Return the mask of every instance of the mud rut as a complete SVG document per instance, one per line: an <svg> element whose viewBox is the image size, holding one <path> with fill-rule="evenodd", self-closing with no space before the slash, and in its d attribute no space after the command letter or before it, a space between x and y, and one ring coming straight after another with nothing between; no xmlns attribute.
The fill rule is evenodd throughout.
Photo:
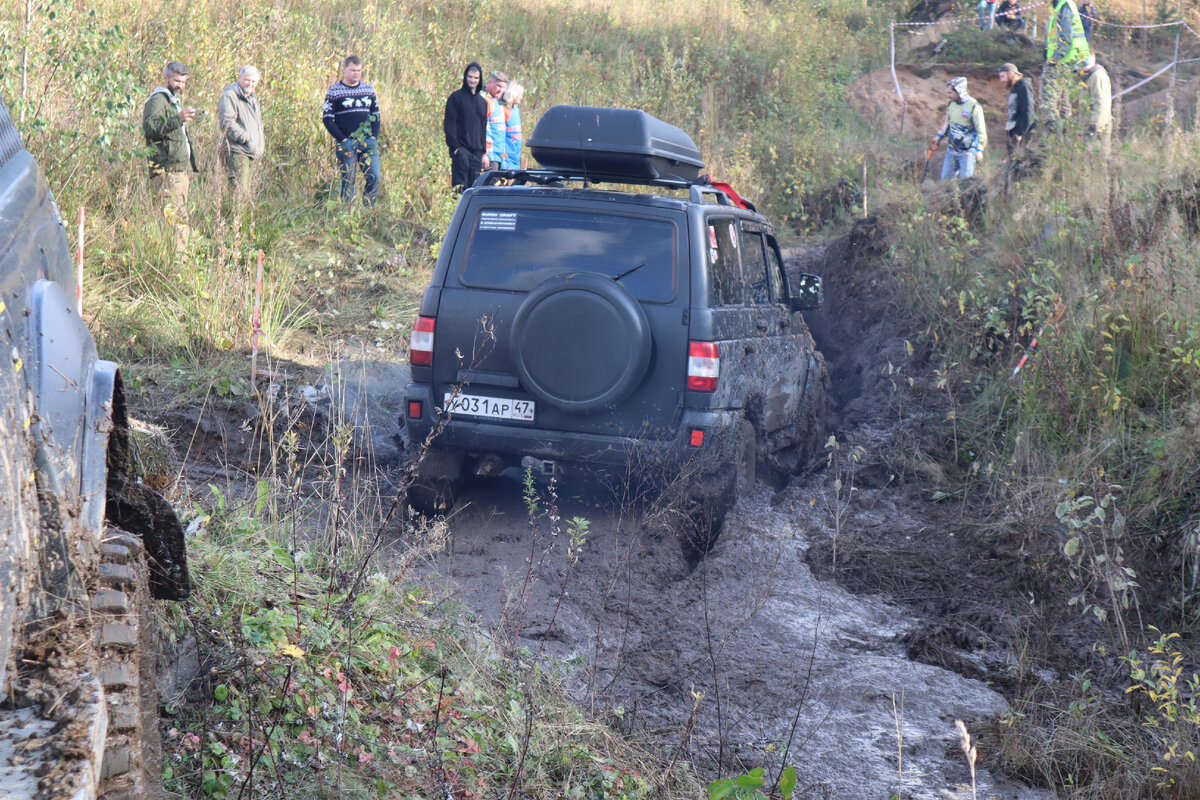
<svg viewBox="0 0 1200 800"><path fill-rule="evenodd" d="M1009 704L983 681L1002 685L1012 658L1006 647L1019 613L1005 609L1005 594L1014 593L1006 550L975 540L961 505L934 504L911 469L898 469L881 454L895 451L896 440L918 442L926 418L945 412L905 346L915 338L898 307L880 294L867 266L884 233L867 220L832 246L791 251L787 267L825 275L826 309L808 321L833 375L829 427L839 443L832 464L820 459L779 491L761 483L739 501L717 546L701 564L690 569L665 517L623 512L602 486L562 483L554 500L561 519L588 518L591 533L567 580L567 533L546 518L531 526L516 474L473 481L449 513L450 545L430 564L428 583L460 601L502 649L518 647L556 662L577 699L598 716L681 755L709 779L765 765L772 774L784 752L800 774L797 796L816 798L920 798L970 797L969 774L955 735L955 719L964 719L977 731ZM238 458L239 419L255 414L247 406L224 413L175 411L163 419L180 451L190 448L185 468L193 486L209 482ZM371 410L373 448L379 460L400 463L398 420L404 371L378 363L344 381L334 393ZM1050 794L1011 783L980 768L978 797L1039 798ZM912 387L889 372L888 364L911 369Z"/></svg>

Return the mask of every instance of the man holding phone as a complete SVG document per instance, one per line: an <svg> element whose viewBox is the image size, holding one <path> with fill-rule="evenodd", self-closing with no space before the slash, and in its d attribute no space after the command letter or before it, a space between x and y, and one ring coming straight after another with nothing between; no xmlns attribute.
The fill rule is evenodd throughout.
<svg viewBox="0 0 1200 800"><path fill-rule="evenodd" d="M198 172L194 153L187 134L186 124L198 116L198 109L183 106L181 96L188 77L188 68L179 61L170 61L164 69L163 85L156 87L146 103L143 113L143 131L147 145L152 149L150 156L150 175L153 194L164 217L174 226L177 252L185 249L190 233L187 204L190 173Z"/></svg>

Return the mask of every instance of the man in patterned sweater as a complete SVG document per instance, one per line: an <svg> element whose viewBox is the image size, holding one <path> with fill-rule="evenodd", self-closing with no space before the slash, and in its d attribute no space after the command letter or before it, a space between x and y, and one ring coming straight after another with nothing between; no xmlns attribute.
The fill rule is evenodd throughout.
<svg viewBox="0 0 1200 800"><path fill-rule="evenodd" d="M354 54L345 58L342 65L342 79L332 85L327 92L323 107L323 124L335 141L335 152L340 166L341 182L341 197L345 202L353 199L356 167L364 173L364 203L374 205L381 183L381 170L377 139L380 129L380 113L375 91L371 85L361 80L363 71L363 60Z"/></svg>

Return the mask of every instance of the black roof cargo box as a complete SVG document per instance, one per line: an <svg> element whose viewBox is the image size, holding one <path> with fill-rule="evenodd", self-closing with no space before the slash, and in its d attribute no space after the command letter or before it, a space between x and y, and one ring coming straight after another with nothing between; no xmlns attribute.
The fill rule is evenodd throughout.
<svg viewBox="0 0 1200 800"><path fill-rule="evenodd" d="M694 141L681 130L640 110L556 105L546 111L537 124L528 143L532 155L544 168L600 181L619 182L660 181L694 181L704 165Z"/></svg>

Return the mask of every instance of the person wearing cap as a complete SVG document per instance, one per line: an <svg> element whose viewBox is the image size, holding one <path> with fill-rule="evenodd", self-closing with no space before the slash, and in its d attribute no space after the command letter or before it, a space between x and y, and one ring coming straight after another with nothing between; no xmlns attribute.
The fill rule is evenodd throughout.
<svg viewBox="0 0 1200 800"><path fill-rule="evenodd" d="M968 94L967 79L960 76L949 80L947 87L948 99L946 121L932 141L932 147L936 149L943 139L947 139L947 151L943 165L941 180L946 181L953 177L968 178L973 175L977 160L981 158L987 143L987 133L981 105Z"/></svg>
<svg viewBox="0 0 1200 800"><path fill-rule="evenodd" d="M1067 84L1069 71L1079 71L1091 55L1090 47L1079 12L1073 0L1055 0L1047 28L1046 51L1041 83L1042 112L1048 129L1058 130L1060 110L1068 90Z"/></svg>
<svg viewBox="0 0 1200 800"><path fill-rule="evenodd" d="M1027 139L1036 122L1033 90L1030 80L1021 74L1013 63L1005 63L998 69L998 78L1009 91L1008 98L1008 114L1005 127L1007 138L1006 145L1007 153L1010 157Z"/></svg>
<svg viewBox="0 0 1200 800"><path fill-rule="evenodd" d="M146 144L151 149L149 168L152 190L161 211L175 229L176 249L181 250L185 247L190 234L187 204L190 175L198 170L186 126L199 113L196 108L183 106L181 96L188 78L188 68L180 62L171 60L164 68L163 84L155 88L144 106L142 126Z"/></svg>
<svg viewBox="0 0 1200 800"><path fill-rule="evenodd" d="M1095 56L1091 54L1078 73L1080 80L1085 84L1087 91L1087 102L1090 108L1088 127L1084 134L1085 138L1094 138L1100 140L1106 151L1109 145L1112 125L1112 93L1110 77L1105 68L1096 61Z"/></svg>

